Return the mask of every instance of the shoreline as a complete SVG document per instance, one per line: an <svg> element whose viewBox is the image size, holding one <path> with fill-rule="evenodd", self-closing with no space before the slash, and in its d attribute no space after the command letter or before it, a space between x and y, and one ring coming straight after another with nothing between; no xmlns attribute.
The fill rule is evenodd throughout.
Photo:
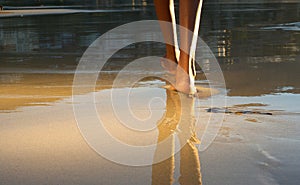
<svg viewBox="0 0 300 185"><path fill-rule="evenodd" d="M69 14L88 13L111 13L130 12L139 12L143 10L136 9L132 10L133 9L115 10L117 9L105 10L90 10L70 9L26 9L24 10L6 10L0 11L0 18L4 18L21 17L34 16L53 15L65 15Z"/></svg>

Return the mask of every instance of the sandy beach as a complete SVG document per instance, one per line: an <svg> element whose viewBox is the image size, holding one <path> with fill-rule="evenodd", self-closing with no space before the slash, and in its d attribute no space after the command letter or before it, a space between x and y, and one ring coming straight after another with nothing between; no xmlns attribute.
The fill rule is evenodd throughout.
<svg viewBox="0 0 300 185"><path fill-rule="evenodd" d="M103 158L88 146L80 133L75 120L72 104L77 103L67 98L46 106L30 106L19 108L15 111L1 114L1 137L0 141L1 151L1 182L5 184L40 184L46 182L50 184L121 184L147 184L156 180L152 169L169 172L166 165L159 166L131 167L120 165ZM251 111L272 113L272 115L267 115L252 113L227 113L221 128L215 140L208 149L199 153L199 162L201 166L202 181L206 184L296 184L299 180L297 173L300 168L298 161L300 152L299 147L299 129L297 125L299 121L299 109L288 111L275 109L284 108L281 104L266 97L259 101L254 98L242 98L234 97L229 99L228 109L234 112L247 110ZM106 125L111 134L119 139L132 145L147 145L157 142L158 134L168 133L170 128L156 128L153 133L139 135L129 134L130 130L120 127L118 122L110 121ZM185 168L192 170L188 162L178 164L181 158L192 153L176 153L170 168L174 170L174 180L179 179L180 169ZM157 93L159 97L165 97L164 101L167 101L166 90L162 88L154 88L140 87L132 90L137 92L132 101L139 102L140 96L139 89L146 93ZM209 99L202 99L195 108L195 113L200 113L202 121L212 114L221 114L207 112ZM158 103L153 109L159 111L161 115L166 111L171 115L174 107L170 105L166 107ZM103 120L111 120L111 112L100 112ZM140 103L134 105L133 109L146 114L148 110L137 108L145 105ZM260 102L268 104L268 106L259 107L252 107L250 103ZM96 94L101 97L106 96L110 90L100 90ZM126 90L120 89L118 92L121 99ZM117 113L123 116L127 114L128 109ZM290 97L295 101L299 100L300 96ZM283 95L282 99L288 101L289 97ZM107 105L101 101L103 106L110 106L109 100ZM248 105L238 105L242 103L248 103ZM190 182L190 178L185 181ZM198 147L197 143L194 147Z"/></svg>
<svg viewBox="0 0 300 185"><path fill-rule="evenodd" d="M161 184L252 185L298 185L300 181L299 175L300 167L300 117L299 50L300 46L299 27L300 6L298 2L292 3L273 3L259 4L253 3L239 4L206 4L200 30L202 39L206 42L217 59L224 76L226 88L217 86L209 87L207 77L201 69L197 71L196 85L200 88L200 96L194 98L168 89L164 77L169 77L158 64L154 66L149 62L139 63L134 70L127 70L126 66L132 64L134 60L148 56L164 56L164 45L160 43L141 43L129 45L115 53L103 68L92 88L81 93L74 93L74 88L85 88L73 84L77 65L86 49L99 37L111 29L126 23L143 19L155 19L154 7L146 5L144 10L79 10L71 9L5 10L0 12L0 184L7 185L57 184L68 185L130 185ZM128 33L121 32L109 38L116 44L111 47L116 47L128 41ZM132 83L137 76L148 76ZM225 92L227 104L222 104ZM126 71L119 77L122 70Z"/></svg>

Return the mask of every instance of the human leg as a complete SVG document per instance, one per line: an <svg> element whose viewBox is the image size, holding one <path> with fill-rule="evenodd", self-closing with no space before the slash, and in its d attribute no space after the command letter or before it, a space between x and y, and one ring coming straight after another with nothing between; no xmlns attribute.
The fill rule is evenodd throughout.
<svg viewBox="0 0 300 185"><path fill-rule="evenodd" d="M197 10L199 4L199 0L180 0L179 9L179 22L181 27L186 29L181 29L180 32L180 56L177 69L176 76L176 84L175 86L176 90L186 93L190 92L189 64L191 44L192 43L193 35L192 33L194 30L195 23Z"/></svg>
<svg viewBox="0 0 300 185"><path fill-rule="evenodd" d="M170 0L154 0L155 7L158 20L161 21L165 21L160 24L164 39L165 39L166 47L166 53L165 58L168 60L162 61L162 63L163 67L167 69L170 72L175 74L177 62L174 43L174 35L172 25L172 19L170 10L169 6L170 4Z"/></svg>

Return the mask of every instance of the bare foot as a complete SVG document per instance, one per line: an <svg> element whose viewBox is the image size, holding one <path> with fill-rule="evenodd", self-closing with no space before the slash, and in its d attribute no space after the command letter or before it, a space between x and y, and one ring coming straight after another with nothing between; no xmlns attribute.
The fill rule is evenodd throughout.
<svg viewBox="0 0 300 185"><path fill-rule="evenodd" d="M190 86L190 78L187 72L185 72L178 64L176 71L176 78L175 89L180 92L182 92L186 94L190 94L191 91Z"/></svg>
<svg viewBox="0 0 300 185"><path fill-rule="evenodd" d="M212 89L208 87L196 86L195 89L196 87L196 92L194 94L186 93L184 94L188 94L193 97L200 98L200 99L203 98L207 98L219 93L220 92L216 89ZM169 90L174 91L180 92L182 91L178 91L173 85L170 84L163 87L164 88L165 88ZM183 91L182 93L184 93Z"/></svg>
<svg viewBox="0 0 300 185"><path fill-rule="evenodd" d="M219 92L215 89L212 89L207 87L195 86L195 84L191 84L190 77L187 72L186 72L178 65L176 70L175 81L175 82L164 87L167 89L180 92L191 95L195 97L202 98L208 97L218 93Z"/></svg>
<svg viewBox="0 0 300 185"><path fill-rule="evenodd" d="M173 60L166 57L165 57L161 59L161 66L170 74L174 75L176 74L177 64L176 60Z"/></svg>
<svg viewBox="0 0 300 185"><path fill-rule="evenodd" d="M178 64L176 67L174 76L170 76L170 77L167 81L168 85L164 86L164 88L174 91L176 91L181 92L186 94L190 94L191 90L190 87L190 81L189 76ZM170 63L169 61L168 63Z"/></svg>
<svg viewBox="0 0 300 185"><path fill-rule="evenodd" d="M177 79L176 77L176 81L173 82L175 83L170 83L169 81L169 84L162 87L167 89L168 89L168 90L180 92L187 94L191 94L190 93L189 79L185 79L185 81L182 80L184 79ZM176 72L176 76L177 78L177 74Z"/></svg>

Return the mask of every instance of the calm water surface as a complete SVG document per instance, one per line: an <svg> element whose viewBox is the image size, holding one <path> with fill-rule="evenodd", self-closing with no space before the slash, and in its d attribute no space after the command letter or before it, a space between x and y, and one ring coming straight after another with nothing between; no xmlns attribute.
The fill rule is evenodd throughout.
<svg viewBox="0 0 300 185"><path fill-rule="evenodd" d="M299 70L300 60L299 56L300 38L300 3L252 4L212 4L206 3L203 12L203 16L200 34L203 39L210 47L218 59L223 71L230 96L259 96L265 94L284 92L299 93ZM138 7L134 11L97 13L80 13L72 15L51 15L0 19L0 63L1 99L6 99L9 95L19 93L23 96L31 96L32 100L17 101L10 106L1 105L2 110L15 108L26 104L35 99L37 102L41 101L37 96L41 95L45 98L46 93L44 87L53 89L49 95L48 100L70 95L70 86L72 82L72 75L82 54L93 41L107 31L117 26L133 21L156 18L153 6L149 5L144 7ZM115 54L105 71L115 71L134 59L144 56L155 55L164 56L163 45L158 43L146 43L129 46ZM28 90L38 85L40 89L36 92ZM20 85L24 85L24 91L18 91Z"/></svg>

